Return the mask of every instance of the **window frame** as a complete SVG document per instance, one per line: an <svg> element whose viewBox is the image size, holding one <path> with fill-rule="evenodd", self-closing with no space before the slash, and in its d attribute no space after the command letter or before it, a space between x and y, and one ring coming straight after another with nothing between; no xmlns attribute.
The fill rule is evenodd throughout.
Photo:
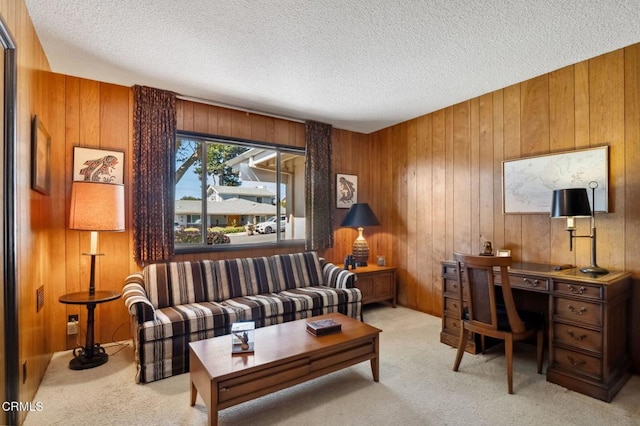
<svg viewBox="0 0 640 426"><path fill-rule="evenodd" d="M281 197L280 179L281 177L281 164L280 155L284 152L294 153L306 157L306 148L292 146L262 141L189 131L177 130L175 143L180 138L192 138L204 143L202 149L206 151L204 147L206 143L222 143L242 146L263 148L268 149L275 150L277 155L276 169L278 182L276 182L276 197L279 201ZM216 252L225 252L271 248L305 248L305 239L299 239L281 240L280 232L276 232L276 241L272 242L245 244L217 244L209 245L203 240L202 244L184 245L175 244L175 254L186 254ZM280 203L276 203L276 217L281 216ZM203 208L201 212L201 217L206 217L206 202L203 202ZM202 200L206 200L206 185L203 185L202 192ZM175 179L175 160L173 166L174 168L173 183L174 189L176 184ZM174 218L175 216L175 199L172 208Z"/></svg>

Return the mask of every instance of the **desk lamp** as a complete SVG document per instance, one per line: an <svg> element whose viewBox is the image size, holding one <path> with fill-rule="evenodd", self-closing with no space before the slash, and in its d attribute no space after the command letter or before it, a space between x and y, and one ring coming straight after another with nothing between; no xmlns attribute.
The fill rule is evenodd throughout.
<svg viewBox="0 0 640 426"><path fill-rule="evenodd" d="M573 238L591 238L591 265L580 269L582 273L603 274L609 273L607 270L598 266L596 260L596 237L595 214L595 190L598 186L597 182L591 181L588 186L592 189L592 196L593 208L590 207L586 188L575 188L554 190L553 195L551 213L551 217L555 218L562 217L566 217L567 221L567 225L566 229L569 233L569 246L571 252L573 250ZM574 235L575 229L575 217L590 217L591 225L591 231L590 235Z"/></svg>
<svg viewBox="0 0 640 426"><path fill-rule="evenodd" d="M372 211L368 203L357 203L352 205L349 211L342 222L340 226L345 227L357 227L359 234L353 245L353 254L357 266L367 266L367 262L369 255L369 247L363 236L363 226L376 226L381 225Z"/></svg>
<svg viewBox="0 0 640 426"><path fill-rule="evenodd" d="M91 256L91 268L89 288L89 295L95 295L95 257L103 254L97 253L98 237L98 231L108 231L121 232L125 230L124 197L124 185L81 181L77 181L72 183L69 228L74 230L91 231L90 251L82 254Z"/></svg>

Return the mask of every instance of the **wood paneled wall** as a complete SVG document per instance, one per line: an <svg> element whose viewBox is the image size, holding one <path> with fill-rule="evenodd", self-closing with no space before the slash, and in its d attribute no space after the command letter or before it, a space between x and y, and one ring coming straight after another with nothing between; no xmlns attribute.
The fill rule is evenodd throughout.
<svg viewBox="0 0 640 426"><path fill-rule="evenodd" d="M598 263L607 268L634 272L633 333L632 341L636 370L640 372L640 289L638 281L640 277L640 212L635 201L640 197L640 173L636 165L640 154L640 45L636 44L520 83L374 133L358 150L363 153L371 152L370 159L351 171L361 175L360 186L377 214L384 218L380 233L390 233L391 237L378 250L390 252L393 263L399 267L399 304L436 315L442 315L440 261L451 258L452 251L479 252L485 239L493 242L493 247L510 249L515 259L543 263L567 263L584 266L590 263L590 246L588 240L578 239L574 252L568 250L568 237L561 220L551 220L548 214L518 215L502 213L501 164L503 160L605 145L610 147L609 197L610 213L597 215L598 241ZM578 223L580 234L588 234L589 222L585 220ZM379 170L383 179L371 178L371 170Z"/></svg>

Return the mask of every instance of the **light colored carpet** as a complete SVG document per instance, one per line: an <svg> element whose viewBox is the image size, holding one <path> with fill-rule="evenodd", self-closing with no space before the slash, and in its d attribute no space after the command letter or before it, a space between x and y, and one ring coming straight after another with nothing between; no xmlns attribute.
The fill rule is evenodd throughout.
<svg viewBox="0 0 640 426"><path fill-rule="evenodd" d="M514 395L508 395L502 346L496 351L483 355L465 355L458 373L451 371L456 350L438 342L442 319L405 308L373 305L365 310L365 321L382 329L381 344L380 383L373 383L369 361L312 381L220 411L220 425L375 425L401 424L406 425L640 425L640 376L634 376L611 403L606 403L547 382L544 375L536 374L535 348L525 345L517 346L514 358ZM206 408L199 397L195 407L190 406L189 375L185 374L144 385L135 385L134 378L133 351L129 343L125 346L111 345L106 348L111 355L108 363L95 369L80 371L68 370L69 352L55 353L34 400L42 403L44 410L27 414L25 425L90 425L96 423L114 425L205 425L207 420Z"/></svg>

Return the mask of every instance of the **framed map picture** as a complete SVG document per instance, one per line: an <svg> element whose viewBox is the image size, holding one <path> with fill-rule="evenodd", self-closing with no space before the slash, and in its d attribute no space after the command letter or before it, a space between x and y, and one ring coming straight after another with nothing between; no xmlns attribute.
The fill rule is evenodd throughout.
<svg viewBox="0 0 640 426"><path fill-rule="evenodd" d="M352 205L357 203L357 175L340 174L336 174L336 208L350 208Z"/></svg>
<svg viewBox="0 0 640 426"><path fill-rule="evenodd" d="M88 148L78 147L74 147L73 172L73 181L86 181L106 183L123 184L124 156L124 152Z"/></svg>
<svg viewBox="0 0 640 426"><path fill-rule="evenodd" d="M503 161L503 212L517 214L529 213L534 214L550 214L553 190L557 189L578 188L589 188L589 183L595 181L599 185L595 191L596 204L594 210L598 212L608 212L608 146L555 154L543 155L515 160ZM587 190L591 205L593 205L591 190Z"/></svg>

